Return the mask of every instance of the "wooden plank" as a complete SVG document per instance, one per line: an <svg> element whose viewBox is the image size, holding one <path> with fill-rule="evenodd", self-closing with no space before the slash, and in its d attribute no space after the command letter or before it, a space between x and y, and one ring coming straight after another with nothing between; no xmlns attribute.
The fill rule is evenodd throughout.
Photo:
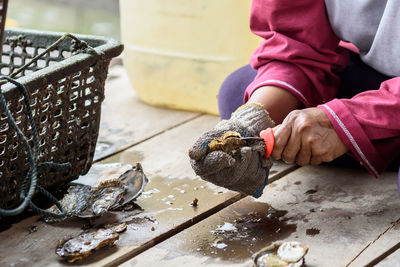
<svg viewBox="0 0 400 267"><path fill-rule="evenodd" d="M128 228L126 232L120 235L120 239L115 247L98 251L88 259L84 260L79 264L99 266L115 265L128 259L223 208L243 197L240 194L209 184L195 176L190 166L187 154L188 148L201 133L213 127L218 120L215 116L204 115L198 118L150 139L110 158L106 162L134 163L140 161L146 174L150 181L146 188L146 192L136 201L137 209L125 212L114 212L93 222L95 226L108 222L122 221L127 222ZM37 216L25 220L0 233L0 240L8 240L0 243L0 266L23 266L28 260L30 265L37 266L51 265L57 266L66 264L57 258L54 252L57 241L64 237L81 232L81 227L87 222L75 219L50 225L38 220ZM279 175L281 171L285 171L291 166L285 167L276 164L274 175ZM199 199L199 207L193 207L189 205L195 197ZM36 232L29 234L29 227L36 226Z"/></svg>
<svg viewBox="0 0 400 267"><path fill-rule="evenodd" d="M137 96L130 84L125 70L121 65L116 65L110 68L109 78L106 83L105 94L105 99L102 105L101 123L98 141L95 154L95 160L99 160L124 149L132 145L147 139L166 130L181 124L198 116L197 113L163 109L155 107L142 103Z"/></svg>
<svg viewBox="0 0 400 267"><path fill-rule="evenodd" d="M277 240L287 241L291 240L300 241L309 247L309 252L305 258L307 266L345 266L368 244L389 227L390 223L398 218L400 203L397 192L396 173L385 173L378 179L374 179L361 170L337 169L330 167L304 167L297 170L268 186L261 198L257 200L247 197L233 204L201 222L189 228L148 250L122 265L123 266L148 266L152 261L164 266L178 266L182 264L216 266L224 265L235 266L250 266L253 253ZM271 206L279 211L268 210Z"/></svg>
<svg viewBox="0 0 400 267"><path fill-rule="evenodd" d="M374 266L381 261L390 256L393 252L398 250L400 247L400 215L397 213L398 219L395 221L391 222L390 226L386 229L378 236L373 240L362 250L358 254L348 266L354 267L359 266Z"/></svg>
<svg viewBox="0 0 400 267"><path fill-rule="evenodd" d="M116 265L132 257L208 216L243 197L239 194L211 184L201 180L194 174L190 166L187 150L201 133L212 128L219 120L213 116L203 116L154 138L108 159L107 162L133 163L140 161L150 181L146 192L157 189L152 198L147 198L146 194L136 202L145 212L140 217L150 217L157 222L154 232L148 232L149 226L143 239L137 237L137 233L132 231L121 237L121 240L129 240L119 245L120 250L97 264ZM271 180L283 174L294 167L275 162L271 172ZM196 209L189 205L195 197L199 200L199 205ZM166 211L165 206L168 201L173 203ZM174 198L168 198L171 194Z"/></svg>
<svg viewBox="0 0 400 267"><path fill-rule="evenodd" d="M393 253L391 254L386 258L374 266L381 267L389 267L398 266L400 262L400 249L398 249Z"/></svg>

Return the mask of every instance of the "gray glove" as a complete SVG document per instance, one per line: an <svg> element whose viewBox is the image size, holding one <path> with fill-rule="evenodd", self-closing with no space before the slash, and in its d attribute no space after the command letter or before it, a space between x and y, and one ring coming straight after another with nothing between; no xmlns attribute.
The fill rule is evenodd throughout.
<svg viewBox="0 0 400 267"><path fill-rule="evenodd" d="M234 131L240 133L242 137L249 136L259 137L259 132L269 127L273 127L274 123L269 116L267 111L260 104L249 103L240 107L234 112L229 120L222 120L211 130L203 134L195 143L189 151L189 156L191 159L191 164L196 174L205 180L220 186L249 195L256 197L261 196L263 190L267 183L269 170L272 165L271 161L264 158L265 149L265 145L263 141L255 141L249 146L242 147L235 153L231 155L222 151L208 151L208 144L213 140L219 138L228 131Z"/></svg>

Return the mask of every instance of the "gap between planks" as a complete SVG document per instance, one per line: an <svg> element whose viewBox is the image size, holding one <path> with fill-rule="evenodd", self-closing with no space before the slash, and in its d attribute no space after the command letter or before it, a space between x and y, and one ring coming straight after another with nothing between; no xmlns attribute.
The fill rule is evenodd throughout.
<svg viewBox="0 0 400 267"><path fill-rule="evenodd" d="M198 215L174 228L169 231L158 236L138 247L130 251L116 259L102 266L110 267L119 265L129 260L143 252L149 249L171 237L190 227L195 224L200 222L223 209L247 196L243 194L239 193L237 194L205 212Z"/></svg>
<svg viewBox="0 0 400 267"><path fill-rule="evenodd" d="M97 264L104 266L117 266L133 258L141 253L170 238L188 228L200 222L227 207L246 197L246 195L239 193L237 193L223 202L204 212L186 221L164 233L141 245L136 247L130 247L115 259L110 259L110 261L98 262ZM183 121L169 127L141 140L120 148L118 151L114 152L95 160L94 162L99 162L116 155L138 145L149 141L155 137L163 135L167 132L182 126L187 123L207 115L200 113L202 114L197 114ZM270 176L269 183L270 184L282 178L300 167L300 166L293 165L286 169L278 171Z"/></svg>
<svg viewBox="0 0 400 267"><path fill-rule="evenodd" d="M145 251L170 238L190 227L204 220L217 213L223 209L233 204L246 197L246 194L239 193L210 209L177 226L177 227L156 237L140 246L136 247L130 251L111 261L101 266L110 267L118 266L124 263ZM284 177L295 170L302 167L294 165L289 168L274 175L270 179L270 184Z"/></svg>
<svg viewBox="0 0 400 267"><path fill-rule="evenodd" d="M376 238L372 241L355 256L346 266L347 267L349 266L355 261L371 246L375 243L379 241L385 234L400 224L400 218L394 222L390 223L392 224ZM369 263L363 266L367 267L371 267L374 266L383 260L396 251L400 248L400 242L399 242L369 262Z"/></svg>
<svg viewBox="0 0 400 267"><path fill-rule="evenodd" d="M207 114L197 114L192 117L176 124L169 127L150 136L143 139L121 147L121 148L112 153L105 155L94 160L93 159L93 163L97 163L116 155L135 146L145 142L153 138L173 129L178 127L191 121L206 115Z"/></svg>

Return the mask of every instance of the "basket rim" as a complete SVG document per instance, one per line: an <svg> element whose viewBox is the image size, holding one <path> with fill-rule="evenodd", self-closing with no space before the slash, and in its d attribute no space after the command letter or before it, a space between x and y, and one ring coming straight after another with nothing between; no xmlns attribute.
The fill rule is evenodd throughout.
<svg viewBox="0 0 400 267"><path fill-rule="evenodd" d="M28 91L32 88L48 83L52 80L58 80L63 78L67 74L73 73L77 70L89 65L93 65L97 60L110 60L122 53L124 46L118 41L112 38L94 35L72 34L76 37L89 43L94 42L98 44L97 46L93 47L98 54L81 53L77 54L39 70L19 78L16 80L18 81L26 86ZM52 38L56 40L66 33L64 32L43 31L24 29L8 29L6 28L4 32L4 37L12 35L16 36L19 35L44 36ZM5 95L16 93L16 86L10 83L7 83L0 88Z"/></svg>

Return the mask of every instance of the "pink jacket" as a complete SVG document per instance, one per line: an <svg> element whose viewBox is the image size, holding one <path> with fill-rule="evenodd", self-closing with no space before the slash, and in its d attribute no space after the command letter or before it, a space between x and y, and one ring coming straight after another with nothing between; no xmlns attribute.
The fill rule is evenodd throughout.
<svg viewBox="0 0 400 267"><path fill-rule="evenodd" d="M246 102L254 91L263 86L272 85L280 87L292 93L307 107L317 106L324 110L342 141L346 144L350 151L349 154L355 158L373 175L377 177L379 173L383 172L392 159L400 150L400 120L395 119L400 113L400 77L393 78L382 83L379 89L363 92L350 99L335 99L339 83L339 79L334 73L344 68L347 64L348 54L339 45L340 40L334 33L330 25L325 9L325 3L321 0L304 0L300 1L286 0L253 0L250 23L252 32L260 36L264 39L258 48L251 56L250 64L259 71L255 79L246 90L244 102Z"/></svg>

